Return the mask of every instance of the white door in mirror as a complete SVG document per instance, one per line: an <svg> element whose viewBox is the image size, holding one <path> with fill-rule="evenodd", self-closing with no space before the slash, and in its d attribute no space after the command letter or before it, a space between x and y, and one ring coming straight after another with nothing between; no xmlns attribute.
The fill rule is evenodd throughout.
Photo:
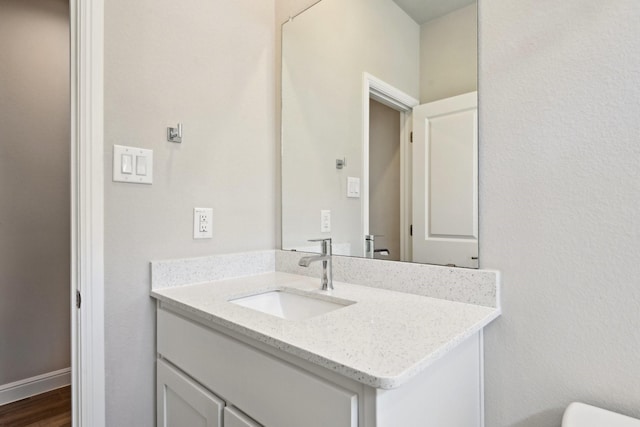
<svg viewBox="0 0 640 427"><path fill-rule="evenodd" d="M477 91L465 94L432 102L415 107L413 111L414 142L413 157L413 261L417 262L478 268L478 210L477 103Z"/></svg>

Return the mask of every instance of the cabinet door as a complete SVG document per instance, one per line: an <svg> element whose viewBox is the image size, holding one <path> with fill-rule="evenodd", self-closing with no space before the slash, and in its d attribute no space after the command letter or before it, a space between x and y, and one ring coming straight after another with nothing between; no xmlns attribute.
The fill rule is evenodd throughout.
<svg viewBox="0 0 640 427"><path fill-rule="evenodd" d="M157 359L157 427L223 427L222 418L224 402L187 376L162 360Z"/></svg>
<svg viewBox="0 0 640 427"><path fill-rule="evenodd" d="M233 407L224 407L224 426L227 427L263 427L235 408Z"/></svg>

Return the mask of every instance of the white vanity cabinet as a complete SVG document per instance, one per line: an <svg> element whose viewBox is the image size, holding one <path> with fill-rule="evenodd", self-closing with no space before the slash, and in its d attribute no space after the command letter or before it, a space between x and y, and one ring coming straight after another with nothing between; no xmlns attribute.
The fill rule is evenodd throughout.
<svg viewBox="0 0 640 427"><path fill-rule="evenodd" d="M234 406L266 427L319 427L334 426L357 427L357 392L343 389L317 376L300 369L226 335L165 310L159 309L158 314L157 344L160 362L172 364L223 400L227 406ZM158 395L158 411L162 413L163 397Z"/></svg>
<svg viewBox="0 0 640 427"><path fill-rule="evenodd" d="M164 427L182 426L271 427L482 427L482 395L481 332L476 333L404 384L389 390L377 389L303 359L209 322L194 314L160 302L157 314L158 384L158 425Z"/></svg>

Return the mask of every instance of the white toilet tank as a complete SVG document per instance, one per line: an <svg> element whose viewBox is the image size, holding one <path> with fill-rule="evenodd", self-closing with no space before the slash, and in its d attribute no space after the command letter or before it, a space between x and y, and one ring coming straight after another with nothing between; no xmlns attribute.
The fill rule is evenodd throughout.
<svg viewBox="0 0 640 427"><path fill-rule="evenodd" d="M640 427L640 420L602 409L581 403L574 402L568 406L563 416L562 427Z"/></svg>

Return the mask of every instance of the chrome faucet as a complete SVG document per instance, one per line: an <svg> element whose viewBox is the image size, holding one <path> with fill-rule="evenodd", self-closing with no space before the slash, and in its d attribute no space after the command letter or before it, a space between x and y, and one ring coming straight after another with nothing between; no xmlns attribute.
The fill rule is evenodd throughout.
<svg viewBox="0 0 640 427"><path fill-rule="evenodd" d="M321 242L321 247L322 251L321 255L318 255L302 257L299 261L299 266L308 267L313 262L322 261L323 268L321 282L322 286L321 290L330 290L334 289L333 285L332 262L332 242L331 238L326 238L324 239L318 239L308 240L311 242Z"/></svg>

